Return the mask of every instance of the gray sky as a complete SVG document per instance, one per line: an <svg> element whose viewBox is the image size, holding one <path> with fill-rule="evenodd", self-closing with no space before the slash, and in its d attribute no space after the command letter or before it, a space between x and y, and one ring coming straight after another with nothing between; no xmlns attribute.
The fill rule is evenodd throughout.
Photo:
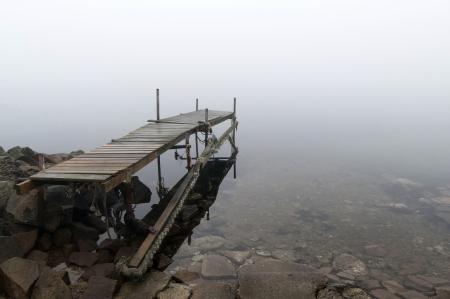
<svg viewBox="0 0 450 299"><path fill-rule="evenodd" d="M259 1L42 1L1 1L0 9L0 146L30 145L38 150L48 152L67 151L78 148L88 149L128 132L154 116L154 88L161 88L163 116L192 110L195 97L212 109L231 109L233 96L238 96L238 114L241 120L242 136L260 137L265 129L276 134L273 141L287 144L291 138L303 140L304 144L325 141L338 148L353 147L371 148L383 140L382 150L400 152L413 148L425 148L430 155L440 150L442 158L450 143L450 1L385 0ZM258 141L267 145L268 139Z"/></svg>

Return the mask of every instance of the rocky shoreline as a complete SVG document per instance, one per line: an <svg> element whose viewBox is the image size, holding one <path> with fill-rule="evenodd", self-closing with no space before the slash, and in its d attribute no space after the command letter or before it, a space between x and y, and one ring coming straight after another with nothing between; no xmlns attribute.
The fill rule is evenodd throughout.
<svg viewBox="0 0 450 299"><path fill-rule="evenodd" d="M116 262L133 254L142 238L108 238L104 215L99 214L82 200L90 197L89 192L78 195L78 205L70 201L71 195L68 186L56 186L48 188L46 203L40 203L37 190L21 196L15 194L14 184L39 171L37 153L29 148L15 147L6 151L0 148L0 298L197 298L346 298L350 299L377 298L450 298L450 281L435 276L418 274L412 266L404 272L406 279L399 281L382 272L370 268L358 257L345 253L334 256L320 264L304 264L296 251L284 248L267 249L256 247L250 249L228 244L224 237L211 235L194 238L189 246L173 246L178 240L184 243L183 226L192 227L191 223L198 223L203 215L198 215L198 205L204 205L210 200L194 193L180 216L179 222L170 233L172 240L166 243L155 258L152 269L139 281L128 281L116 272ZM44 155L45 161L49 167L82 153L78 151L67 154ZM365 246L366 253L376 259L386 255L384 247L374 244ZM140 181L136 180L140 191L136 198L136 203L149 202L151 193ZM177 252L181 260L174 262L171 257ZM401 210L401 205L389 208Z"/></svg>

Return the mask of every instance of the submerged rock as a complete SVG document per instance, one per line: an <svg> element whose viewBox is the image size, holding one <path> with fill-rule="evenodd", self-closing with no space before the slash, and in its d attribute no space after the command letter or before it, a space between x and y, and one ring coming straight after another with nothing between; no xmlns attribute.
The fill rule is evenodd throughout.
<svg viewBox="0 0 450 299"><path fill-rule="evenodd" d="M208 299L212 298L219 299L231 299L235 298L234 293L232 288L229 284L222 282L213 282L203 281L193 286L191 299Z"/></svg>
<svg viewBox="0 0 450 299"><path fill-rule="evenodd" d="M205 236L199 238L193 239L191 245L198 248L202 251L209 251L217 249L223 247L226 241L223 237L217 236Z"/></svg>
<svg viewBox="0 0 450 299"><path fill-rule="evenodd" d="M235 263L239 265L244 263L246 259L250 256L250 252L248 251L236 251L224 250L226 251L221 251L221 254L225 256Z"/></svg>
<svg viewBox="0 0 450 299"><path fill-rule="evenodd" d="M366 265L359 259L349 254L342 254L335 258L333 262L333 267L338 271L340 271L348 273L356 277L367 276L368 272Z"/></svg>
<svg viewBox="0 0 450 299"><path fill-rule="evenodd" d="M157 298L158 299L187 299L190 297L191 293L191 288L185 285L176 283L170 283L168 287L164 290L158 293Z"/></svg>
<svg viewBox="0 0 450 299"><path fill-rule="evenodd" d="M236 277L236 273L234 265L225 257L218 255L207 255L203 260L201 271L202 277L208 279L221 279L232 278Z"/></svg>

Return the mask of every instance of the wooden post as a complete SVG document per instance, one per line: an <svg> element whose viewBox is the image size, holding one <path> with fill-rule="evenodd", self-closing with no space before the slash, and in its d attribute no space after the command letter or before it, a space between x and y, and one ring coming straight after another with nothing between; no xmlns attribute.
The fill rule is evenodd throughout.
<svg viewBox="0 0 450 299"><path fill-rule="evenodd" d="M234 126L236 122L236 97L234 97L233 102L233 115L232 122ZM236 163L236 158L233 165L233 176L235 180L237 176ZM232 138L234 146L236 146L235 138L236 128L234 127L232 134ZM233 148L233 145L232 147L232 152L236 150L236 149Z"/></svg>
<svg viewBox="0 0 450 299"><path fill-rule="evenodd" d="M157 116L157 120L160 120L160 111L159 96L159 89L156 89L156 108Z"/></svg>
<svg viewBox="0 0 450 299"><path fill-rule="evenodd" d="M161 166L161 160L159 155L158 155L157 159L157 163L158 181L158 191L161 191L163 189L162 185ZM159 122L160 118L160 113L159 94L159 89L156 89L156 99L157 119ZM159 195L160 192L158 192Z"/></svg>
<svg viewBox="0 0 450 299"><path fill-rule="evenodd" d="M189 170L191 167L191 163L190 146L189 142L190 136L190 135L188 132L185 137L185 147L186 155L187 167L185 167Z"/></svg>
<svg viewBox="0 0 450 299"><path fill-rule="evenodd" d="M205 123L206 127L205 134L205 148L208 144L208 137L209 129L208 118L209 120L208 115L208 108L206 108L205 111Z"/></svg>
<svg viewBox="0 0 450 299"><path fill-rule="evenodd" d="M198 143L198 135L197 131L199 130L196 130L195 135L195 140L196 154L196 158L197 160L199 156ZM198 105L199 103L198 98L196 98L196 111L198 111Z"/></svg>

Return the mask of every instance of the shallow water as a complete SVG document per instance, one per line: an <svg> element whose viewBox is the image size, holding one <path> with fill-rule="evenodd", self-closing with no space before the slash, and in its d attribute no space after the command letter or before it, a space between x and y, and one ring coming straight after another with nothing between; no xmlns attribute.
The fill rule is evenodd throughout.
<svg viewBox="0 0 450 299"><path fill-rule="evenodd" d="M280 152L247 151L245 144L240 149L237 162L237 179L233 179L233 171L229 172L222 183L216 200L210 209L209 221L205 217L193 231L191 246L186 241L174 257L175 261L169 269L175 269L179 266L194 267L200 259L199 254L227 249L252 251L254 255L270 256L278 259L305 263L320 267L332 266L334 258L343 253L348 253L361 259L369 269L371 277L389 277L399 279L412 274L426 274L450 279L450 200L450 186L442 185L443 177L437 181L430 178L425 183L417 180L417 172L387 166L356 162L329 156L311 154L303 158L298 154L289 156ZM206 251L198 249L194 240L204 236L217 236L223 238L224 245ZM177 169L182 169L182 163L171 164L167 159L166 166L171 169L166 176L173 180ZM154 182L153 170L147 170L142 175L149 181Z"/></svg>

